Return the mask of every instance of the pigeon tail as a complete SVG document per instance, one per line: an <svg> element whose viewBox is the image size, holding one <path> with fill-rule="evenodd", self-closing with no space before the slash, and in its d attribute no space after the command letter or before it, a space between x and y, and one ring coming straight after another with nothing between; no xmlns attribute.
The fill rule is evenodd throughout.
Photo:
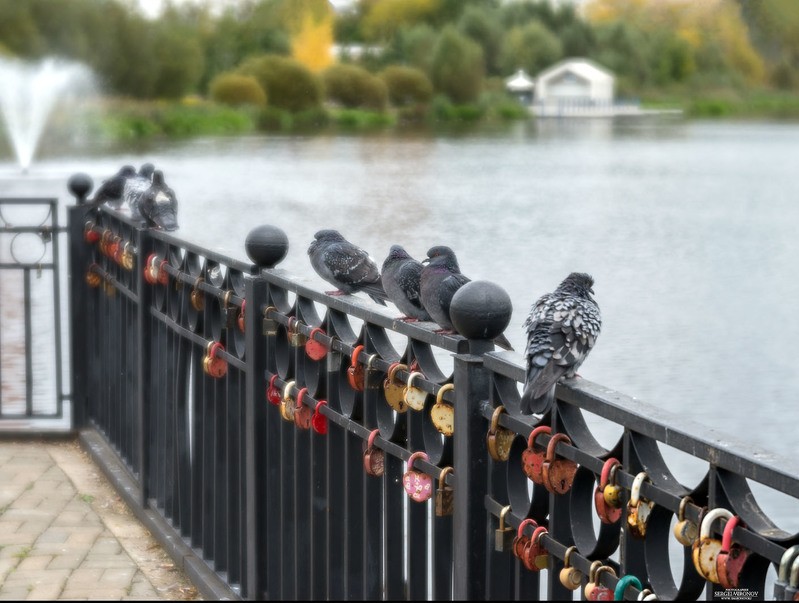
<svg viewBox="0 0 799 603"><path fill-rule="evenodd" d="M386 306L385 301L389 299L380 282L375 282L377 283L367 285L359 288L359 290L367 293L372 300L381 305Z"/></svg>
<svg viewBox="0 0 799 603"><path fill-rule="evenodd" d="M523 415L540 414L545 414L551 408L554 403L554 388L551 388L542 395L537 397L533 395L533 388L530 386L526 386L522 394L520 408Z"/></svg>

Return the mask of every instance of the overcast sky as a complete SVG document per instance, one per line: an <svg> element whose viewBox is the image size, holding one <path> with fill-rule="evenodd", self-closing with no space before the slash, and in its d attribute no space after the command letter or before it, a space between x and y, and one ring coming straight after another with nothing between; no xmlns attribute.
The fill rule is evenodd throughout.
<svg viewBox="0 0 799 603"><path fill-rule="evenodd" d="M154 17L159 14L166 0L135 0L147 16ZM192 3L199 4L207 2L214 6L221 8L227 5L235 3L235 0L173 0L175 4ZM346 6L356 0L330 0L333 5L337 7L342 6Z"/></svg>

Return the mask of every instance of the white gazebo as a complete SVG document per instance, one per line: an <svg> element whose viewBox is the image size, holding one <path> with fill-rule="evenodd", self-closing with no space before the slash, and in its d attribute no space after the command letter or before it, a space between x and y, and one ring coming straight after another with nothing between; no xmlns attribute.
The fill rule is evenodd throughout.
<svg viewBox="0 0 799 603"><path fill-rule="evenodd" d="M513 76L505 79L505 84L506 90L518 98L519 102L525 105L532 104L535 83L527 74L523 69L519 69Z"/></svg>
<svg viewBox="0 0 799 603"><path fill-rule="evenodd" d="M612 111L614 106L615 76L608 70L585 58L567 58L541 72L536 78L534 101L536 113L542 115L574 112L578 113Z"/></svg>

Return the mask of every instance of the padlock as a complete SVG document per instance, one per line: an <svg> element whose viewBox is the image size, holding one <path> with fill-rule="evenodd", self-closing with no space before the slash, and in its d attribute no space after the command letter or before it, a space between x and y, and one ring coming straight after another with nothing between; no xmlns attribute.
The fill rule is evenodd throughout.
<svg viewBox="0 0 799 603"><path fill-rule="evenodd" d="M246 300L242 300L242 303L238 313L237 323L238 329L239 327L240 332L245 332L245 316Z"/></svg>
<svg viewBox="0 0 799 603"><path fill-rule="evenodd" d="M413 381L418 377L425 377L421 372L410 372L403 394L404 400L407 406L413 410L418 411L423 410L427 396L427 392L417 387L413 386Z"/></svg>
<svg viewBox="0 0 799 603"><path fill-rule="evenodd" d="M799 556L793 560L789 574L788 584L785 589L783 597L783 600L794 601L799 600Z"/></svg>
<svg viewBox="0 0 799 603"><path fill-rule="evenodd" d="M321 413L321 408L328 403L324 400L320 400L316 404L311 421L311 426L316 433L320 435L325 435L328 431L328 419L325 415Z"/></svg>
<svg viewBox="0 0 799 603"><path fill-rule="evenodd" d="M371 431L367 441L363 457L363 461L365 472L369 475L379 477L383 475L385 467L385 455L383 450L374 446L374 440L379 434L379 429L375 429Z"/></svg>
<svg viewBox="0 0 799 603"><path fill-rule="evenodd" d="M571 565L571 555L578 550L576 546L571 546L566 549L563 557L564 565L559 574L559 579L562 585L566 588L573 591L577 590L580 586L585 576L581 571Z"/></svg>
<svg viewBox="0 0 799 603"><path fill-rule="evenodd" d="M514 432L499 425L499 417L505 410L504 406L500 405L494 410L486 440L487 447L489 454L494 461L499 462L504 462L508 460L510 453L511 447L516 435Z"/></svg>
<svg viewBox="0 0 799 603"><path fill-rule="evenodd" d="M277 321L269 316L272 311L277 312L277 308L274 306L268 306L263 310L262 331L263 336L269 337L277 335Z"/></svg>
<svg viewBox="0 0 799 603"><path fill-rule="evenodd" d="M200 284L204 281L202 277L197 277L191 292L190 295L190 301L193 308L198 312L203 312L205 305L204 294L199 288ZM157 278L157 280L161 280ZM159 274L160 276L160 269Z"/></svg>
<svg viewBox="0 0 799 603"><path fill-rule="evenodd" d="M722 518L730 520L732 517L732 513L726 509L718 508L709 511L702 520L700 528L699 537L693 544L692 559L697 572L705 579L709 581L717 584L719 580L716 565L716 558L721 549L722 544L720 540L710 537L710 531L712 523L717 519Z"/></svg>
<svg viewBox="0 0 799 603"><path fill-rule="evenodd" d="M528 447L522 452L522 467L527 477L535 483L541 485L543 484L543 464L546 454L546 447L536 450L535 445L535 439L542 433L551 434L551 427L543 425L533 429L528 438Z"/></svg>
<svg viewBox="0 0 799 603"><path fill-rule="evenodd" d="M135 266L135 256L132 250L132 246L130 242L126 242L122 250L120 263L123 268L127 271L132 271Z"/></svg>
<svg viewBox="0 0 799 603"><path fill-rule="evenodd" d="M102 282L102 278L99 273L95 272L95 268L99 268L98 264L92 264L87 271L85 279L87 284L91 287L94 288L98 287Z"/></svg>
<svg viewBox="0 0 799 603"><path fill-rule="evenodd" d="M395 362L390 365L386 378L383 382L383 387L386 400L389 406L398 413L404 413L409 409L404 398L404 391L405 387L402 383L395 380L395 375L398 370L407 370L407 365Z"/></svg>
<svg viewBox="0 0 799 603"><path fill-rule="evenodd" d="M448 437L453 435L454 431L454 407L443 400L444 393L455 389L454 384L450 383L440 387L437 393L436 402L431 409L430 414L431 419L434 425L439 432Z"/></svg>
<svg viewBox="0 0 799 603"><path fill-rule="evenodd" d="M112 297L116 294L116 288L113 283L110 276L107 275L103 283L104 292L105 292L107 296Z"/></svg>
<svg viewBox="0 0 799 603"><path fill-rule="evenodd" d="M269 384L266 391L266 397L269 402L274 405L279 405L282 399L281 393L277 387L276 388L275 382L279 375L275 374L270 378Z"/></svg>
<svg viewBox="0 0 799 603"><path fill-rule="evenodd" d="M648 475L644 472L639 472L634 479L630 493L630 499L627 505L627 525L629 533L633 536L641 539L645 538L648 519L654 506L654 502L643 499L640 494L640 490L644 481L649 481Z"/></svg>
<svg viewBox="0 0 799 603"><path fill-rule="evenodd" d="M681 500L678 512L677 522L674 527L673 533L678 542L684 546L691 546L698 536L698 527L696 523L685 518L685 509L688 504L693 502L690 496L686 496Z"/></svg>
<svg viewBox="0 0 799 603"><path fill-rule="evenodd" d="M501 511L499 517L499 526L495 531L495 551L500 552L507 552L511 550L515 533L513 529L506 524L506 516L511 510L511 506L507 504Z"/></svg>
<svg viewBox="0 0 799 603"><path fill-rule="evenodd" d="M625 600L624 593L627 587L631 585L638 590L641 591L643 587L640 581L635 575L628 574L621 577L618 581L614 590L614 596L613 600Z"/></svg>
<svg viewBox="0 0 799 603"><path fill-rule="evenodd" d="M145 280L148 284L152 285L156 284L157 280L157 275L154 274L153 269L154 264L157 260L156 254L152 253L148 257L145 263L143 271L143 275Z"/></svg>
<svg viewBox="0 0 799 603"><path fill-rule="evenodd" d="M112 260L116 261L117 254L120 247L120 242L121 240L119 236L112 233L111 232L107 239L105 246L105 254Z"/></svg>
<svg viewBox="0 0 799 603"><path fill-rule="evenodd" d="M300 326L302 323L295 317L289 317L287 329L287 334L290 346L293 347L304 347L307 341L307 337L300 331Z"/></svg>
<svg viewBox="0 0 799 603"><path fill-rule="evenodd" d="M617 471L621 468L621 464L616 464L611 466L608 476L608 482L603 491L603 498L606 504L611 508L615 508L622 509L622 504L621 496L622 494L622 488L618 484L616 480Z"/></svg>
<svg viewBox="0 0 799 603"><path fill-rule="evenodd" d="M732 536L733 530L737 527L746 527L738 516L733 516L725 525L722 537L722 546L716 558L716 567L720 585L726 589L738 589L740 582L740 575L744 565L750 553L749 551L739 544L732 542Z"/></svg>
<svg viewBox="0 0 799 603"><path fill-rule="evenodd" d="M112 259L116 264L121 266L125 243L123 241L119 236L114 236L115 245L112 254Z"/></svg>
<svg viewBox="0 0 799 603"><path fill-rule="evenodd" d="M364 390L378 390L382 388L384 384L384 380L382 377L382 372L378 370L375 364L376 360L380 357L376 354L371 354L367 359L365 366L364 381Z"/></svg>
<svg viewBox="0 0 799 603"><path fill-rule="evenodd" d="M295 425L298 429L306 430L310 429L313 411L308 406L303 403L303 399L308 389L304 387L299 390L296 399L296 404L293 417Z"/></svg>
<svg viewBox="0 0 799 603"><path fill-rule="evenodd" d="M90 221L86 221L84 228L84 240L88 243L93 244L100 240L100 233L95 230L95 224Z"/></svg>
<svg viewBox="0 0 799 603"><path fill-rule="evenodd" d="M555 457L555 448L558 442L564 442L571 445L571 439L563 433L557 433L552 436L549 442L542 470L543 484L550 493L557 494L564 494L570 490L578 467L574 461L567 459L559 459Z"/></svg>
<svg viewBox="0 0 799 603"><path fill-rule="evenodd" d="M327 355L327 347L321 342L315 339L315 335L320 334L325 337L325 331L319 327L314 327L308 337L308 339L305 344L305 351L308 357L316 361L322 360Z"/></svg>
<svg viewBox="0 0 799 603"><path fill-rule="evenodd" d="M165 267L168 265L168 260L162 259L158 265L157 274L157 282L162 285L167 285L169 281L169 274Z"/></svg>
<svg viewBox="0 0 799 603"><path fill-rule="evenodd" d="M225 329L229 330L234 328L236 326L237 316L237 308L230 305L230 299L233 294L233 290L226 290L223 297L222 304L222 310L224 318Z"/></svg>
<svg viewBox="0 0 799 603"><path fill-rule="evenodd" d="M540 526L535 528L533 534L524 549L522 559L523 566L530 571L537 572L548 568L548 554L541 543L541 539L548 531L546 527Z"/></svg>
<svg viewBox="0 0 799 603"><path fill-rule="evenodd" d="M358 357L365 347L362 345L358 345L353 350L351 360L351 364L347 371L347 376L350 386L356 391L364 391L364 366L358 362Z"/></svg>
<svg viewBox="0 0 799 603"><path fill-rule="evenodd" d="M791 566L795 559L799 558L799 545L795 545L785 550L781 558L777 579L774 585L774 600L784 600L785 590L789 583L790 570Z"/></svg>
<svg viewBox="0 0 799 603"><path fill-rule="evenodd" d="M412 501L417 502L424 502L430 499L433 493L431 476L423 472L413 468L413 463L418 459L428 460L427 454L423 452L414 452L409 458L407 464L408 469L403 476L403 485L406 492Z"/></svg>
<svg viewBox="0 0 799 603"><path fill-rule="evenodd" d="M453 473L453 467L445 467L441 472L439 476L438 485L435 498L435 513L437 517L449 516L453 514L454 506L454 489L450 486L446 484L446 475Z"/></svg>
<svg viewBox="0 0 799 603"><path fill-rule="evenodd" d="M587 600L596 601L609 601L614 600L614 591L610 588L600 583L602 573L607 572L615 576L615 571L609 566L602 565L595 570L593 576L585 586L584 593Z"/></svg>
<svg viewBox="0 0 799 603"><path fill-rule="evenodd" d="M523 559L524 551L531 538L524 534L524 531L527 526L539 527L537 523L534 519L529 518L522 521L517 528L516 535L513 540L511 548L514 555L516 557L521 561Z"/></svg>
<svg viewBox="0 0 799 603"><path fill-rule="evenodd" d="M217 356L218 352L225 350L221 343L213 341L208 344L205 360L203 364L204 371L210 376L217 379L226 376L228 365L224 358Z"/></svg>
<svg viewBox="0 0 799 603"><path fill-rule="evenodd" d="M296 382L292 380L288 382L284 385L283 393L279 407L281 418L288 422L293 422L294 418L293 414L294 412L295 406L290 394L291 390Z"/></svg>
<svg viewBox="0 0 799 603"><path fill-rule="evenodd" d="M596 512L602 523L609 524L613 524L619 521L622 515L622 509L619 507L614 507L608 504L605 498L605 491L609 484L610 473L613 468L617 468L622 464L616 459L611 457L607 459L603 465L598 486L595 490L594 499Z"/></svg>
<svg viewBox="0 0 799 603"><path fill-rule="evenodd" d="M107 256L108 252L108 245L112 234L110 230L106 229L101 233L98 245L100 253Z"/></svg>

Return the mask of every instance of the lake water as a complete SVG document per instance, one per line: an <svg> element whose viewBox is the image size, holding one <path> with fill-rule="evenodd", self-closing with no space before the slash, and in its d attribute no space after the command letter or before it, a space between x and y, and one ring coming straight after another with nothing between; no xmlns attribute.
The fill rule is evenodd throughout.
<svg viewBox="0 0 799 603"><path fill-rule="evenodd" d="M603 313L603 328L596 347L581 369L581 376L789 457L795 453L799 365L795 351L799 335L797 304L799 297L799 202L796 197L799 124L767 123L691 122L673 119L601 120L541 120L493 132L442 135L278 136L186 141L136 153L96 156L45 157L35 166L30 179L20 181L9 157L0 167L7 194L54 193L68 201L64 181L74 171L88 172L97 184L124 163L154 162L180 199L181 237L244 258L244 239L253 226L270 223L286 230L291 248L281 267L329 289L312 271L305 251L316 230L334 227L381 262L392 244L399 243L420 260L431 245L452 246L467 277L495 281L508 291L515 309L506 334L518 351L524 348L522 324L532 303L574 270L594 275L596 298Z"/></svg>

